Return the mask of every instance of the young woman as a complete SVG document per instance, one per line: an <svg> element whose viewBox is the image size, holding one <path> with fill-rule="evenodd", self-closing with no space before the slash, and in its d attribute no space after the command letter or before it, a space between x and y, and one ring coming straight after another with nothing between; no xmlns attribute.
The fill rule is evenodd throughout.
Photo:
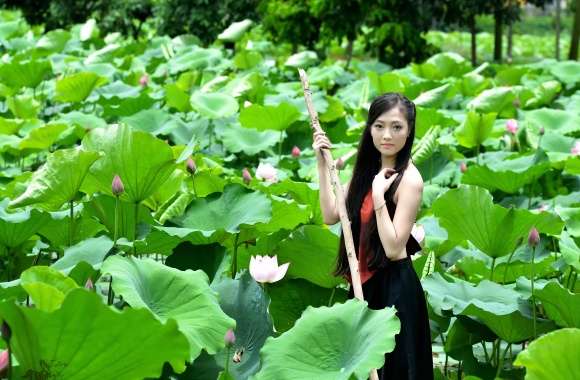
<svg viewBox="0 0 580 380"><path fill-rule="evenodd" d="M351 224L357 254L364 297L371 309L380 309L393 305L401 322L400 333L395 336L396 344L394 351L385 355L385 364L378 372L380 379L433 379L433 366L429 322L425 298L420 281L413 268L410 256L421 249L418 243L410 234L421 202L423 183L420 173L410 160L415 131L415 104L402 95L397 93L388 93L374 99L369 110L367 123L358 146L358 153L351 180L345 186L346 206ZM320 187L320 202L325 224L333 224L339 221L338 209L327 169L324 165L320 149L330 149L331 145L324 133L315 133L313 147L317 155ZM343 236L342 236L334 275L343 276L350 282L349 268ZM349 299L354 296L351 285Z"/></svg>

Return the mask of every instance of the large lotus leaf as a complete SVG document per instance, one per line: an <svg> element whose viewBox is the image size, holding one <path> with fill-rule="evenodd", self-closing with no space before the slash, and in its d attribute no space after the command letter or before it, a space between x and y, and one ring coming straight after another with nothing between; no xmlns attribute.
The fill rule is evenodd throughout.
<svg viewBox="0 0 580 380"><path fill-rule="evenodd" d="M536 214L527 210L510 208L509 209L494 204L490 193L485 189L473 186L462 186L456 189L449 190L437 199L432 206L433 212L439 220L442 227L446 229L452 240L457 241L469 240L484 253L492 257L499 257L511 253L520 237L526 238L530 230L534 226L541 232L558 235L563 227L563 223L558 217L546 212Z"/></svg>
<svg viewBox="0 0 580 380"><path fill-rule="evenodd" d="M412 68L415 73L420 76L427 79L441 79L453 76L460 76L471 70L471 65L466 59L457 53L449 52L445 52L434 55L421 64L412 65Z"/></svg>
<svg viewBox="0 0 580 380"><path fill-rule="evenodd" d="M189 94L182 90L178 85L174 83L169 84L165 85L165 99L168 106L176 109L181 112L186 112L192 109L189 98Z"/></svg>
<svg viewBox="0 0 580 380"><path fill-rule="evenodd" d="M472 72L465 74L459 83L459 89L463 95L471 97L475 96L484 90L491 86L491 80L479 74Z"/></svg>
<svg viewBox="0 0 580 380"><path fill-rule="evenodd" d="M36 118L41 108L41 103L31 96L23 94L24 95L19 95L11 96L6 99L6 104L11 112L16 118L25 119L29 119Z"/></svg>
<svg viewBox="0 0 580 380"><path fill-rule="evenodd" d="M580 237L580 207L563 207L559 205L556 205L555 210L558 215L565 221L566 227L567 232L572 236L576 237L576 238Z"/></svg>
<svg viewBox="0 0 580 380"><path fill-rule="evenodd" d="M433 108L429 108L417 107L416 110L417 114L416 119L416 138L420 138L424 136L427 131L434 126L439 125L442 127L452 127L458 124L453 118L448 117L441 112Z"/></svg>
<svg viewBox="0 0 580 380"><path fill-rule="evenodd" d="M223 368L225 361L229 361L229 370L235 379L246 379L259 370L260 360L259 353L266 339L273 334L272 323L268 310L270 299L253 279L247 270L235 279L226 278L212 285L212 289L219 293L220 306L225 313L236 320L235 336L236 340L229 352L225 349L210 357L204 353L194 363L192 369L196 379L215 379L219 371ZM239 364L231 360L235 352L243 352Z"/></svg>
<svg viewBox="0 0 580 380"><path fill-rule="evenodd" d="M75 125L79 126L87 130L97 128L106 128L107 124L103 119L95 115L91 114L87 114L77 111L73 111L68 113L58 115L58 119L56 119L56 122L64 122L68 124Z"/></svg>
<svg viewBox="0 0 580 380"><path fill-rule="evenodd" d="M577 115L570 111L564 110L543 108L535 110L524 112L524 116L526 123L526 130L528 138L532 144L537 145L539 138L539 134L540 128L544 128L545 133L554 133L562 135L566 135L576 133L580 131L580 115Z"/></svg>
<svg viewBox="0 0 580 380"><path fill-rule="evenodd" d="M125 192L119 198L134 203L141 202L153 194L169 177L174 169L174 162L173 153L169 145L148 133L140 131L133 131L125 125L113 125L106 129L96 129L87 134L83 140L82 145L87 150L102 151L105 155L91 166L87 180L91 179L97 190L107 194L112 194L111 185L114 175L119 175L124 185Z"/></svg>
<svg viewBox="0 0 580 380"><path fill-rule="evenodd" d="M400 322L395 314L395 309L390 307L380 310L369 309L366 302L353 299L343 303L337 303L331 307L307 308L293 328L276 338L269 337L261 352L262 367L252 380L314 378L322 380L367 379L371 369L383 367L385 359L384 355L395 348L395 336L400 330Z"/></svg>
<svg viewBox="0 0 580 380"><path fill-rule="evenodd" d="M252 225L258 223L266 223L271 219L272 213L272 206L270 201L267 196L259 192L252 192L237 184L232 184L225 187L223 193L219 194L212 194L205 198L196 199L191 203L183 217L174 220L180 226L205 232L224 231L231 233L237 233L245 225Z"/></svg>
<svg viewBox="0 0 580 380"><path fill-rule="evenodd" d="M48 376L64 380L83 379L87 380L108 379L130 380L151 377L159 377L164 363L169 361L176 372L182 372L189 355L188 341L179 330L176 322L171 319L163 326L148 310L127 309L122 312L112 309L102 303L101 299L97 294L81 289L70 291L60 309L51 313L6 302L0 304L0 315L10 325L12 332L11 348L19 364L18 370L23 379L25 373L35 378Z"/></svg>
<svg viewBox="0 0 580 380"><path fill-rule="evenodd" d="M408 83L408 79L397 73L387 72L382 74L372 71L368 71L367 76L369 79L371 85L377 94L382 94L388 92L403 92L407 83ZM309 74L309 79L312 84L311 77Z"/></svg>
<svg viewBox="0 0 580 380"><path fill-rule="evenodd" d="M575 61L564 61L560 62L556 62L549 66L549 71L560 81L566 84L571 87L580 82L580 63Z"/></svg>
<svg viewBox="0 0 580 380"><path fill-rule="evenodd" d="M222 59L222 54L219 49L211 48L205 49L203 48L195 47L193 51L184 50L184 53L176 55L168 62L169 71L172 75L183 71L198 70L213 66L219 63Z"/></svg>
<svg viewBox="0 0 580 380"><path fill-rule="evenodd" d="M37 210L28 208L18 212L7 212L6 209L10 199L5 199L0 202L0 245L11 248L17 247L28 239L40 229L49 217L46 213L42 213Z"/></svg>
<svg viewBox="0 0 580 380"><path fill-rule="evenodd" d="M468 148L472 148L480 145L491 135L494 123L497 115L496 113L482 114L473 111L469 111L462 125L455 130L455 135L460 145Z"/></svg>
<svg viewBox="0 0 580 380"><path fill-rule="evenodd" d="M100 269L102 263L107 254L113 246L113 241L106 236L99 236L99 237L87 239L73 246L66 249L62 258L53 263L50 267L67 274L71 272L80 262L85 262L92 266L95 269Z"/></svg>
<svg viewBox="0 0 580 380"><path fill-rule="evenodd" d="M554 133L546 133L542 138L540 144L540 148L545 151L547 156L554 167L561 168L562 162L572 158L571 151L575 143L575 139L573 138Z"/></svg>
<svg viewBox="0 0 580 380"><path fill-rule="evenodd" d="M35 204L45 209L54 211L60 209L62 205L74 199L90 167L100 156L98 152L89 152L76 148L57 150L47 158L45 165L35 172L25 192L10 203L10 207L20 207L28 205Z"/></svg>
<svg viewBox="0 0 580 380"><path fill-rule="evenodd" d="M303 278L319 286L327 288L331 288L344 281L340 278L332 276L338 248L339 238L330 230L324 227L312 225L305 225L293 231L289 237L281 242L274 253L278 255L278 262L282 263L289 262L291 263L288 269L287 276L291 278Z"/></svg>
<svg viewBox="0 0 580 380"><path fill-rule="evenodd" d="M49 148L52 144L56 142L61 135L68 127L65 123L52 123L32 129L25 138L22 139L19 144L19 148L23 149L44 150Z"/></svg>
<svg viewBox="0 0 580 380"><path fill-rule="evenodd" d="M29 60L31 61L19 62L13 62L9 64L5 64L0 67L0 78L4 84L17 89L17 88L24 87L35 88L52 73L52 67L50 61L46 60Z"/></svg>
<svg viewBox="0 0 580 380"><path fill-rule="evenodd" d="M124 117L120 120L134 130L139 130L151 133L151 134L156 135L162 134L167 135L177 126L170 114L166 111L158 109L144 109L130 116Z"/></svg>
<svg viewBox="0 0 580 380"><path fill-rule="evenodd" d="M533 97L527 100L524 105L524 108L528 109L533 108L537 108L543 106L547 106L551 104L554 99L562 89L560 82L551 80L543 83L539 86L534 89L533 93Z"/></svg>
<svg viewBox="0 0 580 380"><path fill-rule="evenodd" d="M475 98L469 102L467 107L481 113L495 113L501 116L508 117L513 117L515 114L515 109L512 103L514 101L515 97L514 93L511 87L498 87L486 90L481 93Z"/></svg>
<svg viewBox="0 0 580 380"><path fill-rule="evenodd" d="M473 257L463 257L455 263L456 267L463 271L466 279L476 284L484 279L489 279L495 282L504 283L504 278L506 283L513 283L521 276L531 277L533 271L535 276L544 277L553 274L557 271L552 267L555 258L551 255L536 260L533 269L530 262L512 259L507 265L507 256L500 257L495 263L493 276L491 278L491 260L487 256L483 256L488 260L484 260Z"/></svg>
<svg viewBox="0 0 580 380"><path fill-rule="evenodd" d="M226 94L220 93L210 93L196 92L191 95L190 99L192 107L196 110L203 116L212 119L217 119L231 116L237 112L239 107L235 98Z"/></svg>
<svg viewBox="0 0 580 380"><path fill-rule="evenodd" d="M477 185L492 190L498 189L507 193L518 193L522 187L535 181L550 169L550 164L545 153L539 150L536 154L522 156L512 159L507 159L492 161L487 164L470 166L461 178L461 182L466 184Z"/></svg>
<svg viewBox="0 0 580 380"><path fill-rule="evenodd" d="M253 21L249 19L246 19L241 21L233 23L229 26L221 33L217 37L218 40L232 42L238 41L246 32L253 25Z"/></svg>
<svg viewBox="0 0 580 380"><path fill-rule="evenodd" d="M468 282L456 278L451 282L446 281L438 272L422 280L423 287L428 293L428 301L438 315L443 315L444 311L449 311L454 315L465 315L482 322L498 336L502 339L512 343L519 342L534 336L533 323L529 306L519 299L521 294L511 288L497 284L488 280L484 280L475 286ZM538 333L549 331L555 328L552 322L540 319L537 323L537 329Z"/></svg>
<svg viewBox="0 0 580 380"><path fill-rule="evenodd" d="M225 147L228 151L236 153L243 152L248 155L253 156L274 146L280 142L280 132L269 130L265 130L261 131L253 128L245 128L235 124L216 127L215 132L221 139Z"/></svg>
<svg viewBox="0 0 580 380"><path fill-rule="evenodd" d="M418 106L424 107L437 108L441 107L447 98L449 92L452 88L450 84L444 84L444 85L428 91L421 93L415 100L414 98L414 103Z"/></svg>
<svg viewBox="0 0 580 380"><path fill-rule="evenodd" d="M86 99L94 89L100 86L106 82L106 78L100 76L92 72L80 72L63 78L56 82L56 92L55 99L64 102L80 102Z"/></svg>
<svg viewBox="0 0 580 380"><path fill-rule="evenodd" d="M340 288L329 289L320 287L302 279L293 279L295 280L282 281L268 286L268 293L272 299L269 309L277 331L282 333L292 328L307 307L332 306L328 303L345 302L347 299L347 291Z"/></svg>
<svg viewBox="0 0 580 380"><path fill-rule="evenodd" d="M81 203L74 206L74 216L71 229L70 209L64 209L61 211L51 212L51 218L39 229L38 234L46 238L53 248L66 247L92 237L105 230L105 226L98 222L99 221L83 212L85 204ZM69 237L73 238L69 242Z"/></svg>
<svg viewBox="0 0 580 380"><path fill-rule="evenodd" d="M318 61L318 57L316 53L312 51L307 50L307 51L300 52L292 55L285 61L284 65L288 67L297 68L305 68L314 65Z"/></svg>
<svg viewBox="0 0 580 380"><path fill-rule="evenodd" d="M56 310L60 307L68 292L78 287L74 280L64 275L57 270L46 266L33 266L22 273L20 277L21 281L21 286L26 290L37 309L49 312Z"/></svg>
<svg viewBox="0 0 580 380"><path fill-rule="evenodd" d="M224 336L228 329L235 327L235 321L223 313L219 306L216 293L210 290L207 276L202 270L194 271L189 270L183 271L169 267L151 259L141 259L112 256L106 260L101 269L102 273L110 273L113 278L113 290L123 297L124 301L134 308L147 308L163 322L173 318L188 339L190 346L190 360L194 360L204 348L211 355L224 347Z"/></svg>
<svg viewBox="0 0 580 380"><path fill-rule="evenodd" d="M560 238L559 243L560 251L564 260L567 264L572 266L578 271L580 271L580 249L567 231L563 231Z"/></svg>
<svg viewBox="0 0 580 380"><path fill-rule="evenodd" d="M558 282L551 281L540 289L535 290L535 295L542 303L548 317L556 322L560 327L573 327L580 328L580 294L571 293L569 290L561 286Z"/></svg>
<svg viewBox="0 0 580 380"><path fill-rule="evenodd" d="M68 31L57 29L48 32L41 37L39 39L36 44L36 48L47 53L54 53L62 51L67 43L71 38L71 33Z"/></svg>
<svg viewBox="0 0 580 380"><path fill-rule="evenodd" d="M532 342L525 350L519 353L513 365L521 366L525 366L526 370L526 380L569 380L577 378L580 371L580 360L578 360L578 348L580 345L580 329L576 328L564 328L550 333L540 337Z"/></svg>
<svg viewBox="0 0 580 380"><path fill-rule="evenodd" d="M298 109L292 105L287 103L281 103L276 106L264 106L257 104L241 109L239 119L243 127L261 130L273 130L280 131L286 129L300 117L300 113Z"/></svg>

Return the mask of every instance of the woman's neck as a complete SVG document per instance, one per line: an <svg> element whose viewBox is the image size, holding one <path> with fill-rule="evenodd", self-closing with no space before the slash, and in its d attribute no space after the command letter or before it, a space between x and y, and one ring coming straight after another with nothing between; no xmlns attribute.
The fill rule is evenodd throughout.
<svg viewBox="0 0 580 380"><path fill-rule="evenodd" d="M381 169L388 168L395 168L396 160L396 156L391 156L381 155Z"/></svg>

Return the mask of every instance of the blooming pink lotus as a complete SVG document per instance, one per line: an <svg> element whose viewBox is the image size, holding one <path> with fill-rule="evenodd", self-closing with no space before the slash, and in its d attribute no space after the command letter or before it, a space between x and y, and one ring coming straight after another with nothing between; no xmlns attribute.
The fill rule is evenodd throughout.
<svg viewBox="0 0 580 380"><path fill-rule="evenodd" d="M506 130L511 133L514 134L517 132L518 128L518 124L517 120L513 119L509 119L506 123Z"/></svg>
<svg viewBox="0 0 580 380"><path fill-rule="evenodd" d="M260 163L255 173L256 177L265 181L274 183L278 181L277 174L277 170L271 164L267 163L266 164Z"/></svg>
<svg viewBox="0 0 580 380"><path fill-rule="evenodd" d="M251 257L249 269L251 275L255 281L262 283L273 283L282 279L286 273L290 262L279 266L277 259L277 255L273 256L273 257L256 255Z"/></svg>
<svg viewBox="0 0 580 380"><path fill-rule="evenodd" d="M580 140L577 140L574 145L571 149L571 154L575 156L576 156L580 155Z"/></svg>

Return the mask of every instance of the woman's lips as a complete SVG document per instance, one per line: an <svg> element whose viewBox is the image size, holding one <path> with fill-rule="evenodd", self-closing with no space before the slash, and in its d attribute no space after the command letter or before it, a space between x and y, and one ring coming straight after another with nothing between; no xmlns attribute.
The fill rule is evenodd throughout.
<svg viewBox="0 0 580 380"><path fill-rule="evenodd" d="M382 147L389 148L394 146L394 144L381 144Z"/></svg>

